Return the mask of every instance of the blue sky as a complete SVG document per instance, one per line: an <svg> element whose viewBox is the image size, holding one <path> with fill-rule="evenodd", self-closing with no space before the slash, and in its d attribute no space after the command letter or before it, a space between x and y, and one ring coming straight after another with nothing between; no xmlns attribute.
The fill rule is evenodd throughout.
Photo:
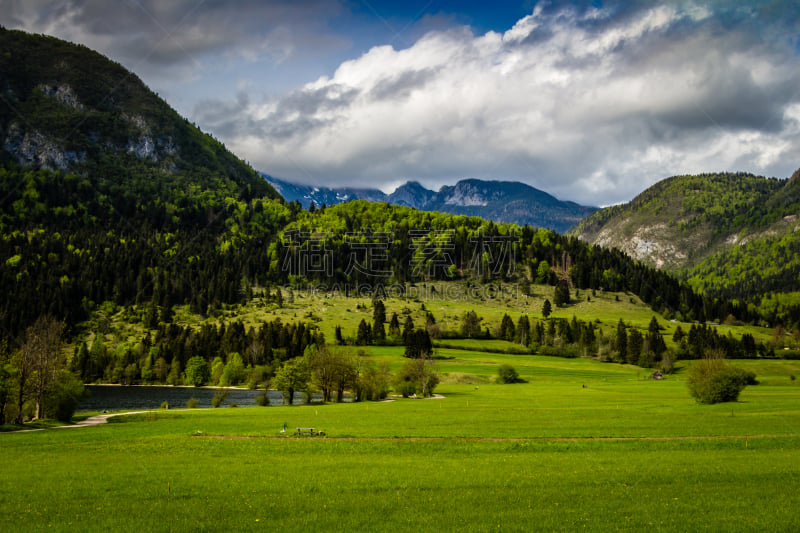
<svg viewBox="0 0 800 533"><path fill-rule="evenodd" d="M281 178L310 184L373 186L388 191L407 180L417 180L434 189L465 177L523 181L566 199L599 206L627 200L656 181L675 174L733 170L786 178L800 166L800 9L790 1L729 2L708 0L662 2L409 1L349 0L125 0L0 0L0 24L80 42L124 64L177 109L258 169Z"/></svg>

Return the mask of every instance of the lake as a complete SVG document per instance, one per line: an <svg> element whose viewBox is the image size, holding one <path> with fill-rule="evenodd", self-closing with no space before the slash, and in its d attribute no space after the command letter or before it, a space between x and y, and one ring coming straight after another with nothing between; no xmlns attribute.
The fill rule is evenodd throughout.
<svg viewBox="0 0 800 533"><path fill-rule="evenodd" d="M171 408L185 408L189 399L193 397L199 401L198 407L212 407L211 401L219 389L213 388L178 387L168 386L129 386L107 385L88 385L91 396L79 404L78 411L109 411L158 409L165 400ZM228 389L228 397L222 402L221 407L229 406L233 403L239 406L256 406L256 397L263 395L263 390L233 389ZM282 395L277 391L269 391L270 405L283 405ZM304 397L300 394L295 394L295 403L304 403Z"/></svg>

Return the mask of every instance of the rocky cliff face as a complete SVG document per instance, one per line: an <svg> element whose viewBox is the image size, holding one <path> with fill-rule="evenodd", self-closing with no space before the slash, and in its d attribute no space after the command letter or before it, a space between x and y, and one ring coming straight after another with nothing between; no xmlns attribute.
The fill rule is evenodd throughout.
<svg viewBox="0 0 800 533"><path fill-rule="evenodd" d="M31 128L22 117L16 119L12 118L5 128L6 132L2 137L2 147L15 158L18 165L31 166L53 170L66 170L87 160L87 150L67 149L69 138L61 138L49 131ZM123 112L122 117L127 123L130 136L126 139L111 140L107 138L103 144L103 149L130 154L140 159L158 163L162 158L177 154L177 149L171 136L163 135L156 137L152 134L152 128L141 115L129 116ZM56 85L38 84L34 90L35 95L51 100L55 108L61 108L61 113L66 116L74 116L79 121L82 115L93 111L80 101L72 87L64 83ZM17 94L7 90L6 95L19 102L31 98L31 95ZM104 136L102 131L93 131L88 136L89 140L97 141ZM75 131L72 135L79 136L81 132Z"/></svg>
<svg viewBox="0 0 800 533"><path fill-rule="evenodd" d="M468 207L474 207L478 206L485 207L499 196L496 191L482 187L477 183L472 181L462 181L457 183L454 187L443 187L439 193L439 201L446 205Z"/></svg>
<svg viewBox="0 0 800 533"><path fill-rule="evenodd" d="M389 195L388 200L392 204L403 205L419 209L425 209L435 195L433 191L427 189L418 182L414 181L410 181L399 187Z"/></svg>

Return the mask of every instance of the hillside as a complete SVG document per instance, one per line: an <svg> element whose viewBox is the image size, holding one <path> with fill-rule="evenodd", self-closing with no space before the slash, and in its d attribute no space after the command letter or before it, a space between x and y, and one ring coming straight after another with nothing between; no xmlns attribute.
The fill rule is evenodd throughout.
<svg viewBox="0 0 800 533"><path fill-rule="evenodd" d="M800 181L796 175L790 180L769 179L747 174L707 174L696 176L679 176L666 179L649 188L628 203L603 209L588 217L574 228L570 233L589 243L619 248L635 258L657 267L671 270L690 269L715 256L760 240L790 235L800 227Z"/></svg>
<svg viewBox="0 0 800 533"><path fill-rule="evenodd" d="M248 243L258 249L275 231L285 210L277 192L224 146L182 118L129 71L91 50L53 38L0 29L0 266L0 328L14 336L43 313L50 313L74 326L91 314L96 305L109 299L127 305L154 300L164 310L174 303L194 301L197 308L239 299L240 280L230 274L242 268L248 245L222 254L241 226L252 223L257 227ZM251 210L246 219L238 217L248 206Z"/></svg>
<svg viewBox="0 0 800 533"><path fill-rule="evenodd" d="M657 183L626 204L605 208L591 215L569 233L592 244L621 249L629 255L650 265L677 273L696 289L713 297L748 301L753 313L758 312L762 298L773 293L786 293L800 291L800 170L787 180L770 179L748 174L711 174L673 177ZM798 322L800 311L786 304L777 315L785 314L788 323Z"/></svg>
<svg viewBox="0 0 800 533"><path fill-rule="evenodd" d="M657 267L675 270L690 268L715 255L760 238L777 236L793 232L799 226L800 202L798 198L799 180L776 180L745 174L705 174L696 176L679 176L666 179L654 185L626 204L609 207L592 214L574 228L570 233L589 243L619 248L635 258Z"/></svg>
<svg viewBox="0 0 800 533"><path fill-rule="evenodd" d="M562 233L596 210L594 208L559 200L544 192L519 182L497 181L486 181L474 179L461 180L452 186L444 186L436 193L413 181L407 182L388 195L377 189L333 188L300 185L263 175L289 201L298 200L306 209L313 200L316 206L331 205L357 199L386 202L427 211L437 211L459 215L476 216L499 223L509 223L546 228Z"/></svg>
<svg viewBox="0 0 800 533"><path fill-rule="evenodd" d="M180 116L144 85L136 75L88 48L49 37L0 29L0 96L0 163L9 173L21 168L71 173L79 176L100 194L108 196L113 208L126 217L135 216L135 208L153 200L164 204L191 203L206 199L279 197L272 187L259 178L255 171L215 141ZM5 199L12 204L20 198Z"/></svg>

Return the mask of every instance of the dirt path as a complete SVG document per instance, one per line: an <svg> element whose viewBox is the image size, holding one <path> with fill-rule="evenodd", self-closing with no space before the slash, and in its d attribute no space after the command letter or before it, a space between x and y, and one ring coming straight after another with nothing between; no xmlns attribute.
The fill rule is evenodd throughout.
<svg viewBox="0 0 800 533"><path fill-rule="evenodd" d="M112 417L147 413L152 411L136 411L132 412L125 412L111 413L92 416L73 424L67 425L56 426L45 428L26 429L4 432L0 433L1 434L13 434L34 432L57 429L68 429L101 425L107 423L108 419Z"/></svg>
<svg viewBox="0 0 800 533"><path fill-rule="evenodd" d="M727 435L667 436L591 437L457 437L426 437L422 436L416 437L334 437L326 436L319 438L323 440L346 441L370 441L411 442L455 441L474 442L564 442L615 441L680 441L703 440L730 440L737 439L744 440L768 438L791 438L800 436L795 434L762 434L758 435ZM208 435L196 434L192 438L228 440L269 439L282 439L293 438L289 435L285 436ZM305 437L297 440L307 440Z"/></svg>
<svg viewBox="0 0 800 533"><path fill-rule="evenodd" d="M146 413L151 411L136 411L132 412L125 412L115 413L96 415L70 425L56 426L51 429L66 429L101 425L107 423L108 419L112 417Z"/></svg>

